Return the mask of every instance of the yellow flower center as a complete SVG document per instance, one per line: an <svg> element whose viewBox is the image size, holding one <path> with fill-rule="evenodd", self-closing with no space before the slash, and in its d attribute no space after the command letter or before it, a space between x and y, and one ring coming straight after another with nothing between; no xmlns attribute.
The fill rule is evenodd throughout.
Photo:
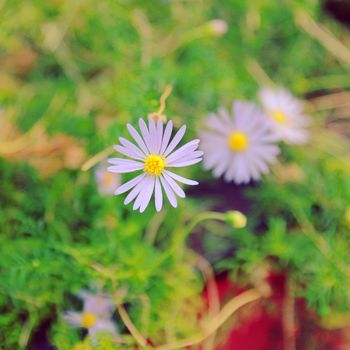
<svg viewBox="0 0 350 350"><path fill-rule="evenodd" d="M280 123L287 123L287 119L283 113L279 111L275 111L273 114L273 116L274 120Z"/></svg>
<svg viewBox="0 0 350 350"><path fill-rule="evenodd" d="M83 328L90 328L95 324L96 320L96 316L94 314L87 312L83 314L81 324Z"/></svg>
<svg viewBox="0 0 350 350"><path fill-rule="evenodd" d="M145 161L144 169L144 173L145 172L152 175L160 175L163 171L165 167L165 162L164 158L158 155L148 155Z"/></svg>
<svg viewBox="0 0 350 350"><path fill-rule="evenodd" d="M229 145L232 150L237 152L245 150L248 146L248 137L243 133L239 132L235 132L231 134L228 140Z"/></svg>
<svg viewBox="0 0 350 350"><path fill-rule="evenodd" d="M111 173L106 173L103 177L102 181L105 186L108 186L112 184L113 182L113 176L115 176Z"/></svg>

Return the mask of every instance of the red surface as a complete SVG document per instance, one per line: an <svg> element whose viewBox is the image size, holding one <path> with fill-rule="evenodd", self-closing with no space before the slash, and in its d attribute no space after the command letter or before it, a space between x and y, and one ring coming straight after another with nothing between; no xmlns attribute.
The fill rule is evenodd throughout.
<svg viewBox="0 0 350 350"><path fill-rule="evenodd" d="M285 279L283 275L273 275L269 277L269 282L273 292L271 297L267 300L261 301L244 307L237 313L235 322L228 334L219 336L220 344L216 350L284 350L284 345L282 323L282 307L285 295L284 291ZM297 299L295 309L296 317L295 328L296 350L350 350L350 345L349 340L346 341L344 334L350 334L342 330L334 331L330 331L322 329L316 324L317 316L305 307L304 299ZM225 302L242 291L234 286L227 275L221 275L217 280L220 301Z"/></svg>

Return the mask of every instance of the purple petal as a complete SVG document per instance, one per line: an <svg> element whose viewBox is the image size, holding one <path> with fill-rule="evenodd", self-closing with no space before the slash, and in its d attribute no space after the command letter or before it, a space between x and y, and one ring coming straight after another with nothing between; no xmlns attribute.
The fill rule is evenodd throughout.
<svg viewBox="0 0 350 350"><path fill-rule="evenodd" d="M136 146L132 143L126 139L122 137L119 137L119 140L122 145L128 149L132 150L134 153L138 154L139 157L144 157L144 153Z"/></svg>
<svg viewBox="0 0 350 350"><path fill-rule="evenodd" d="M153 193L155 182L155 176L152 176L151 179L150 183L149 183L147 188L145 190L143 195L143 199L140 208L140 210L141 214L145 210L149 203Z"/></svg>
<svg viewBox="0 0 350 350"><path fill-rule="evenodd" d="M139 126L144 140L148 150L149 150L149 153L152 153L152 142L149 131L145 122L143 119L139 119Z"/></svg>
<svg viewBox="0 0 350 350"><path fill-rule="evenodd" d="M201 158L197 158L195 159L190 160L186 161L181 162L183 161L180 160L179 162L176 162L170 165L169 164L166 166L171 167L184 167L192 165L198 163L203 159Z"/></svg>
<svg viewBox="0 0 350 350"><path fill-rule="evenodd" d="M128 191L135 186L145 177L145 173L142 173L133 179L120 186L114 193L116 195L118 195L124 193Z"/></svg>
<svg viewBox="0 0 350 350"><path fill-rule="evenodd" d="M147 178L145 176L131 191L125 199L124 202L125 205L129 204L131 201L135 199L135 198L140 192L144 186L146 182Z"/></svg>
<svg viewBox="0 0 350 350"><path fill-rule="evenodd" d="M155 203L156 211L158 212L162 209L163 201L163 197L160 182L158 177L157 176L155 183Z"/></svg>
<svg viewBox="0 0 350 350"><path fill-rule="evenodd" d="M148 152L148 150L142 138L137 131L131 124L127 124L127 127L130 134L138 145L142 150L146 155Z"/></svg>
<svg viewBox="0 0 350 350"><path fill-rule="evenodd" d="M167 123L167 124L164 132L161 147L159 153L162 154L163 154L169 143L169 142L171 135L173 127L173 124L171 120Z"/></svg>
<svg viewBox="0 0 350 350"><path fill-rule="evenodd" d="M181 176L179 176L179 175L167 170L163 171L169 176L173 178L175 180L188 185L198 185L198 182L193 180L188 179Z"/></svg>
<svg viewBox="0 0 350 350"><path fill-rule="evenodd" d="M172 152L175 147L176 147L183 137L185 133L186 129L186 127L184 124L178 131L171 142L170 143L166 149L163 155L165 157Z"/></svg>
<svg viewBox="0 0 350 350"><path fill-rule="evenodd" d="M161 183L163 187L169 201L171 205L175 208L177 207L177 201L175 196L170 186L161 174L160 179Z"/></svg>
<svg viewBox="0 0 350 350"><path fill-rule="evenodd" d="M165 173L163 173L163 175L165 179L171 187L173 190L179 197L184 198L185 198L185 194L184 192L178 184L169 176Z"/></svg>
<svg viewBox="0 0 350 350"><path fill-rule="evenodd" d="M188 153L194 150L198 147L200 140L198 139L196 140L194 140L187 143L174 152L167 158L167 162L171 163L173 161L179 158L184 154Z"/></svg>

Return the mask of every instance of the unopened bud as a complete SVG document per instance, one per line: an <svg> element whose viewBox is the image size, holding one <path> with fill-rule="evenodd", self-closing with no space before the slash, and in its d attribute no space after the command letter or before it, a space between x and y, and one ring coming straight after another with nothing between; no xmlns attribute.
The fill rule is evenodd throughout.
<svg viewBox="0 0 350 350"><path fill-rule="evenodd" d="M226 213L226 219L229 224L236 228L243 228L246 226L247 222L247 218L244 214L239 211L230 211Z"/></svg>
<svg viewBox="0 0 350 350"><path fill-rule="evenodd" d="M227 32L228 28L227 22L221 19L215 19L208 22L208 23L211 33L217 36L221 36Z"/></svg>

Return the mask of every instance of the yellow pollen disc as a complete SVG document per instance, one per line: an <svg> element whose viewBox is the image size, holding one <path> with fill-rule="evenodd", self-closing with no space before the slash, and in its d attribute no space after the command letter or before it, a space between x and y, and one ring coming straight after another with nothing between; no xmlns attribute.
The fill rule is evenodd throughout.
<svg viewBox="0 0 350 350"><path fill-rule="evenodd" d="M163 171L165 167L165 162L164 158L158 155L148 155L145 161L144 170L146 173L159 176Z"/></svg>
<svg viewBox="0 0 350 350"><path fill-rule="evenodd" d="M284 114L278 111L277 111L273 113L273 116L274 120L280 123L286 123L287 121L287 119Z"/></svg>
<svg viewBox="0 0 350 350"><path fill-rule="evenodd" d="M232 133L228 140L229 145L232 150L237 152L245 150L248 146L248 137L244 134L240 132L235 132L233 133Z"/></svg>
<svg viewBox="0 0 350 350"><path fill-rule="evenodd" d="M83 314L81 324L83 328L87 328L87 329L91 327L95 324L96 320L96 316L94 314L87 312Z"/></svg>
<svg viewBox="0 0 350 350"><path fill-rule="evenodd" d="M111 173L106 173L103 177L102 181L103 183L103 184L107 186L112 184L113 182L113 174Z"/></svg>

